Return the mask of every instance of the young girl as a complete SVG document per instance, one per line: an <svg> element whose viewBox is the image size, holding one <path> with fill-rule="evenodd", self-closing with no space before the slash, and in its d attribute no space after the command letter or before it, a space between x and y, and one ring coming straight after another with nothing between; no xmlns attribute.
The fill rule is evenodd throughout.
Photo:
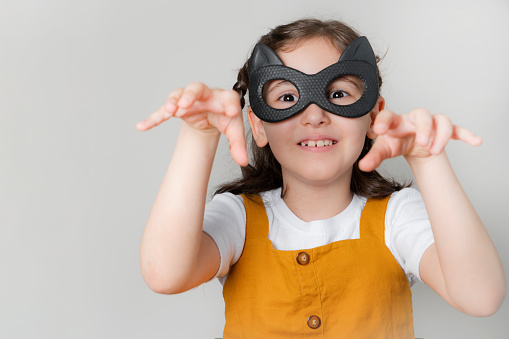
<svg viewBox="0 0 509 339"><path fill-rule="evenodd" d="M173 91L164 105L144 121L137 124L138 130L145 131L173 117L182 119L177 145L147 222L141 245L141 269L147 284L156 292L167 294L181 293L217 277L221 279L226 307L225 338L317 337L373 338L414 338L410 286L416 279L425 282L455 308L473 316L490 316L499 308L505 296L505 277L497 251L452 170L444 150L450 138L476 146L483 141L466 129L452 124L447 117L419 109L400 115L384 109L385 101L378 91L382 83L369 42L341 22L306 19L277 27L261 38L251 57L240 71L233 91L210 88L201 83L191 83L185 88ZM206 191L213 161L221 132L229 139L233 159L242 167L242 178L219 189L213 200L206 206ZM387 180L375 171L383 160L401 155L409 163L421 192ZM253 137L252 162L248 160L242 113L248 87L250 98L247 114Z"/></svg>

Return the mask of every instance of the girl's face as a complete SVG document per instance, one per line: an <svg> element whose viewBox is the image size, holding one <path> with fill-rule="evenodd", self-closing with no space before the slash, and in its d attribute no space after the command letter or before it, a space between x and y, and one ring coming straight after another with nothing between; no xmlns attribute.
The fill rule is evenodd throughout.
<svg viewBox="0 0 509 339"><path fill-rule="evenodd" d="M259 147L265 146L268 142L274 155L281 165L285 184L289 188L295 180L303 184L318 185L330 185L338 181L349 184L353 165L360 155L371 121L371 116L378 112L379 107L383 107L383 98L380 98L372 113L359 118L346 118L332 114L313 104L307 107L304 111L289 119L275 123L269 123L261 121L250 110L249 117L254 137ZM316 38L300 42L293 50L287 52L281 51L277 53L285 65L308 74L314 74L337 62L341 53L326 40L321 38ZM287 99L292 100L291 96L296 94L285 88L286 84L274 82L266 89L267 93L266 101L271 100L271 96L279 97L278 91L282 90ZM355 87L355 82L353 78L349 85ZM275 104L285 104L275 100Z"/></svg>

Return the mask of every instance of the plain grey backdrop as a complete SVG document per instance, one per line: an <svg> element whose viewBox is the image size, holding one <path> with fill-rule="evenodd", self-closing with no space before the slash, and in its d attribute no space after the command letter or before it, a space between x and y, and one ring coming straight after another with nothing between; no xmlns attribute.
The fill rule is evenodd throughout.
<svg viewBox="0 0 509 339"><path fill-rule="evenodd" d="M449 115L455 123L471 129L485 139L478 149L454 141L446 148L457 174L497 246L507 272L509 265L507 214L507 129L509 125L509 3L505 1L298 1L136 1L0 0L0 338L211 338L223 336L224 310L220 285L216 280L181 295L169 296L155 294L145 285L139 270L139 246L145 222L173 150L180 121L170 121L152 131L140 133L133 126L162 104L170 91L197 79L212 86L230 88L236 80L236 69L243 64L258 37L276 25L306 16L343 19L371 40L377 54L386 55L380 66L385 81L382 92L390 109L400 114L418 106ZM413 286L415 333L418 338L504 338L509 336L509 306L506 302L495 316L475 319L454 310L424 284ZM211 188L239 173L230 157L227 142L222 140L210 184ZM412 178L405 161L397 158L383 163L383 170L402 178Z"/></svg>

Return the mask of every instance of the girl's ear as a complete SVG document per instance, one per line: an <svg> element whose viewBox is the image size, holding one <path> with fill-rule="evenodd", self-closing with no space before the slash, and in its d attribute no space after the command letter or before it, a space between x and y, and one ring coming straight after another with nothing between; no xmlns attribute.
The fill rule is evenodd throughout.
<svg viewBox="0 0 509 339"><path fill-rule="evenodd" d="M267 137L266 137L262 122L259 118L255 115L250 106L249 106L247 110L248 119L250 124L254 140L258 146L259 147L263 147L267 145L268 141Z"/></svg>
<svg viewBox="0 0 509 339"><path fill-rule="evenodd" d="M380 95L375 106L371 112L369 113L370 115L371 121L367 133L368 138L373 139L375 139L377 135L373 132L373 128L376 117L380 111L384 110L385 106L385 99Z"/></svg>

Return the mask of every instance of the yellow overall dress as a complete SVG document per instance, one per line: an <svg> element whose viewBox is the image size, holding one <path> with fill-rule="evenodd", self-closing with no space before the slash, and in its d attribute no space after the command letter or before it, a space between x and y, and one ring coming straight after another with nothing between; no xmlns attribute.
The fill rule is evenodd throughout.
<svg viewBox="0 0 509 339"><path fill-rule="evenodd" d="M412 312L411 293L408 281L403 271L385 244L384 233L385 212L389 198L380 200L368 199L361 216L359 239L337 241L320 247L302 250L276 250L268 238L269 224L261 196L255 195L249 198L243 196L247 215L245 244L242 255L236 264L231 267L223 289L226 323L223 338L370 338L399 339L414 338Z"/></svg>

